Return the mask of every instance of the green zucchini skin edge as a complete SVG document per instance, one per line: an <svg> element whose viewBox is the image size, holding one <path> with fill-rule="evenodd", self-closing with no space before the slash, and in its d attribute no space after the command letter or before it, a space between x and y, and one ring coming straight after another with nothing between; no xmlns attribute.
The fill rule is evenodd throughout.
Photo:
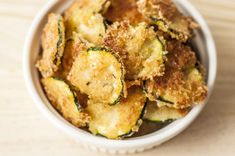
<svg viewBox="0 0 235 156"><path fill-rule="evenodd" d="M58 29L59 39L57 43L57 52L56 52L54 61L53 61L55 65L59 65L61 60L61 58L63 55L64 50L63 43L64 42L65 44L65 32L62 32L61 30L63 27L63 21L61 18L58 22Z"/></svg>
<svg viewBox="0 0 235 156"><path fill-rule="evenodd" d="M175 103L167 100L166 100L160 96L156 98L158 99L157 100L153 100L157 102L158 101L159 101L172 105ZM148 92L145 86L146 86L146 81L143 82L143 87L142 87L145 94L148 94Z"/></svg>
<svg viewBox="0 0 235 156"><path fill-rule="evenodd" d="M139 117L139 118L136 123L136 126L138 126L138 129L142 124L144 114L145 116L147 105L147 98L146 98L144 106L142 111ZM125 138L130 137L136 133L136 132L131 130L131 131L127 133L120 136L119 136L121 139Z"/></svg>
<svg viewBox="0 0 235 156"><path fill-rule="evenodd" d="M167 30L166 32L166 30L162 30L167 33L168 30L168 32L171 37L173 33L174 34L177 36L184 35L184 34L177 31L171 28L169 28L167 23L162 19L155 17L151 16L148 18L151 18L149 19L153 21L153 24L151 25L159 27L156 23L157 22L162 22Z"/></svg>
<svg viewBox="0 0 235 156"><path fill-rule="evenodd" d="M67 84L69 83L67 83L62 79L58 77L51 77L54 79L62 82L66 84L70 90L73 95L74 99L74 104L78 107L76 107L80 113L81 112L84 110L79 101L75 92L72 88L72 87Z"/></svg>
<svg viewBox="0 0 235 156"><path fill-rule="evenodd" d="M166 29L172 33L177 34L175 35L180 35L180 33L168 27L167 23L162 19L161 19L151 16L150 19L154 22L162 22L166 28ZM155 23L154 25L156 25Z"/></svg>
<svg viewBox="0 0 235 156"><path fill-rule="evenodd" d="M159 96L156 101L160 101L165 103L174 105L174 102L169 101L164 99L163 97Z"/></svg>
<svg viewBox="0 0 235 156"><path fill-rule="evenodd" d="M109 52L107 48L103 47L92 47L88 48L87 52L92 51L98 51L96 52L102 51Z"/></svg>
<svg viewBox="0 0 235 156"><path fill-rule="evenodd" d="M166 107L159 111L158 109L161 109L161 107L159 107L158 108L157 103L154 102L155 106L157 106L157 108L155 107L153 107L153 102L152 104L150 100L148 100L147 105L148 105L146 110L150 112L150 115L146 114L147 115L143 117L144 121L147 121L152 123L163 124L168 124L172 123L172 122L184 117L190 110L191 109L181 110L177 109L171 110L173 108L165 106ZM162 118L163 111L166 115L166 112L168 115L164 117L164 114ZM151 112L155 112L156 113L151 113ZM168 114L171 113L170 115ZM167 110L168 108L169 110ZM182 111L184 112L181 112Z"/></svg>

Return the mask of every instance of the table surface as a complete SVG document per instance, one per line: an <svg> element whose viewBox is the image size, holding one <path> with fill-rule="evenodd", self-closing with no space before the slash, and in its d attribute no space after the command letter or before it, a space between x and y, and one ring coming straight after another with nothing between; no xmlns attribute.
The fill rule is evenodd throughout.
<svg viewBox="0 0 235 156"><path fill-rule="evenodd" d="M69 136L55 127L38 111L26 90L23 78L22 69L22 49L25 36L35 15L43 6L48 0L0 0L0 88L0 156L9 156L16 155L21 156L32 155L37 156L53 154L57 156L68 155L72 156L79 155L91 156L98 155L102 155L84 149ZM178 155L182 156L187 155L207 155L220 156L223 154L227 156L232 156L235 152L235 63L235 0L190 0L206 19L212 31L217 46L219 63L216 85L212 96L208 104L200 115L193 124L182 133L173 139L154 149L136 155L142 156L165 155L163 156L174 155Z"/></svg>

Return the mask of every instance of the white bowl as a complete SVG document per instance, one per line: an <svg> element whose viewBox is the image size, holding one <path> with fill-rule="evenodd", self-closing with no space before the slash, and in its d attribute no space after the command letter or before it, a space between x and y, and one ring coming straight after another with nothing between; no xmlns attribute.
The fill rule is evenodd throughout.
<svg viewBox="0 0 235 156"><path fill-rule="evenodd" d="M44 25L47 19L48 12L58 12L60 13L71 4L72 0L50 0L38 14L34 20L27 36L24 47L23 64L23 68L25 80L28 90L34 101L43 114L53 123L66 132L79 142L89 148L103 152L114 153L133 153L146 150L158 145L172 138L184 130L199 114L207 102L211 94L216 77L217 63L216 50L212 36L206 22L196 9L186 0L175 0L175 2L184 13L193 17L199 24L201 28L197 33L197 36L194 40L194 45L198 50L198 55L202 63L207 68L207 85L209 89L209 94L204 105L198 105L193 108L187 116L182 119L178 120L159 130L150 134L134 138L123 140L110 140L97 136L95 136L83 130L77 128L68 122L62 117L57 112L50 104L44 94L41 86L38 73L35 67L35 63L40 50L40 36Z"/></svg>

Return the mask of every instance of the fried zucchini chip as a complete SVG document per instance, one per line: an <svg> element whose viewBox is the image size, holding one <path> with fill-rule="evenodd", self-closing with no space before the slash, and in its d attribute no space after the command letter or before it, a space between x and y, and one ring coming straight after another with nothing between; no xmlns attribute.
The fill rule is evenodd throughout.
<svg viewBox="0 0 235 156"><path fill-rule="evenodd" d="M120 100L124 93L125 87L124 77L125 71L122 63L118 56L109 52L107 49L101 48L91 48L87 51L79 54L76 59L69 74L68 79L72 85L79 89L81 92L86 94L94 101L111 104L116 104Z"/></svg>
<svg viewBox="0 0 235 156"><path fill-rule="evenodd" d="M104 44L122 57L127 73L125 78L129 80L142 79L150 79L156 76L162 76L164 73L165 47L164 43L157 37L152 27L147 27L147 25L143 23L138 24L138 26L132 26L126 21L122 22L117 22L108 28L107 32L104 38Z"/></svg>
<svg viewBox="0 0 235 156"><path fill-rule="evenodd" d="M128 97L116 105L112 106L106 105L102 103L97 103L90 100L88 103L87 111L91 117L91 121L89 123L89 129L93 134L97 135L101 135L110 139L119 139L125 137L130 136L135 132L137 132L142 122L141 118L145 109L145 106L146 98L143 92L140 88L136 87L135 87L128 90Z"/></svg>
<svg viewBox="0 0 235 156"><path fill-rule="evenodd" d="M108 21L115 22L119 22L125 20L131 21L129 22L134 25L135 25L141 22L145 22L146 20L142 14L138 11L136 3L136 0L111 0L111 4L107 11L104 15L104 16Z"/></svg>
<svg viewBox="0 0 235 156"><path fill-rule="evenodd" d="M204 101L207 96L207 87L206 87L202 76L200 72L195 68L192 68L184 72L180 71L172 71L168 72L162 77L160 77L152 81L150 80L145 83L145 87L147 94L147 95L151 101L157 101L157 103L159 107L164 106L172 107L178 109L182 109L187 108L200 103Z"/></svg>
<svg viewBox="0 0 235 156"><path fill-rule="evenodd" d="M78 127L85 127L88 122L90 118L87 113L82 112L82 108L78 100L76 95L65 82L59 79L55 78L46 78L41 80L44 87L46 93L51 103L64 117L67 120L73 124Z"/></svg>
<svg viewBox="0 0 235 156"><path fill-rule="evenodd" d="M61 58L63 55L65 44L65 31L64 22L62 16L53 13L48 16L48 22L44 28L43 33L41 38L42 42L42 46L43 50L42 57L37 63L36 66L39 70L41 72L42 76L46 78L51 76L57 71L59 66L61 63Z"/></svg>
<svg viewBox="0 0 235 156"><path fill-rule="evenodd" d="M176 6L172 1L173 0L140 0L137 2L138 8L138 9L144 16L152 21L152 24L156 25L161 30L168 33L171 37L181 41L185 42L190 38L192 37L194 28L197 28L197 24L190 18L184 15L178 10Z"/></svg>
<svg viewBox="0 0 235 156"><path fill-rule="evenodd" d="M188 112L188 109L177 109L165 106L159 107L158 106L156 102L154 102L148 101L147 104L146 112L143 118L148 121L155 122L166 122L179 119L184 117Z"/></svg>
<svg viewBox="0 0 235 156"><path fill-rule="evenodd" d="M203 76L195 66L197 58L191 48L183 44L179 41L173 40L169 40L167 43L167 50L168 52L167 57L167 61L165 64L165 73L162 77L158 77L153 80L147 81L144 86L148 97L151 101L157 101L159 106L164 106L166 105L170 107L179 108L183 109L202 102L206 98L207 94L207 87L205 86L205 82ZM191 78L194 77L195 79Z"/></svg>
<svg viewBox="0 0 235 156"><path fill-rule="evenodd" d="M101 14L102 11L109 6L109 1L105 0L84 0L86 1L81 1L77 2L77 0L65 13L65 17L66 33L67 39L71 36L74 31L81 34L83 38L92 43L99 45L101 44L102 38L104 36L106 28L105 22L103 17Z"/></svg>

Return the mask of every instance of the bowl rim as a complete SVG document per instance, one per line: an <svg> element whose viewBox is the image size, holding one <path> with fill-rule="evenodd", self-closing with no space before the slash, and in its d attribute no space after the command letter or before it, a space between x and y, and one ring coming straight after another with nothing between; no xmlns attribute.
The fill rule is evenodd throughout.
<svg viewBox="0 0 235 156"><path fill-rule="evenodd" d="M95 145L99 147L102 147L114 149L119 149L124 148L126 149L134 147L139 147L151 145L157 145L162 143L170 139L180 133L192 123L197 117L208 101L214 86L217 70L217 57L215 44L212 35L206 22L197 10L193 7L191 3L186 0L182 0L178 2L182 5L199 24L204 35L206 39L205 42L207 49L209 63L208 82L208 86L209 92L208 96L203 105L198 105L193 108L187 116L182 119L176 124L172 127L167 129L161 129L156 132L139 137L131 139L123 140L111 140L93 135L85 133L84 131L77 128L63 121L54 114L46 107L44 102L38 93L36 87L33 82L31 70L31 62L30 55L32 47L34 35L36 34L38 25L40 24L43 18L49 10L60 1L55 0L51 0L44 6L34 19L25 40L23 51L23 73L27 89L29 93L33 99L35 104L44 115L48 119L55 125L74 137L83 142Z"/></svg>

